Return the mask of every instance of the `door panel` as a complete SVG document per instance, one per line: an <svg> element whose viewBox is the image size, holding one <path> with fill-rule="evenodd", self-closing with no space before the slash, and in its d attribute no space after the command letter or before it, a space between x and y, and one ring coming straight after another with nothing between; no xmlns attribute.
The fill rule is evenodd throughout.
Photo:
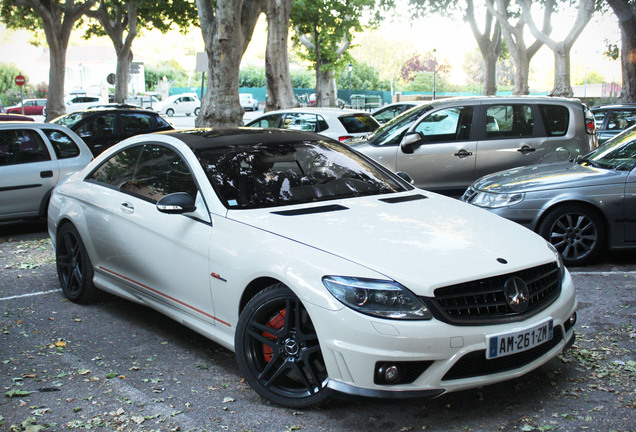
<svg viewBox="0 0 636 432"><path fill-rule="evenodd" d="M636 240L636 169L633 169L630 174L626 183L625 190L625 217L626 221L625 230L625 238L626 242L632 242L632 246Z"/></svg>

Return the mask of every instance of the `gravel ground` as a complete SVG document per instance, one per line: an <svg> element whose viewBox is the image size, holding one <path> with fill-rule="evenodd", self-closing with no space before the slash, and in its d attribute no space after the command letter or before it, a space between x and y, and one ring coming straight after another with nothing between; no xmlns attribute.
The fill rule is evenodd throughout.
<svg viewBox="0 0 636 432"><path fill-rule="evenodd" d="M573 273L580 303L576 343L572 349L533 372L510 382L442 396L434 400L392 401L344 398L321 408L299 411L275 406L262 399L242 380L232 353L171 320L147 308L107 295L102 302L84 307L65 300L59 289L52 251L41 225L16 231L0 226L0 385L0 431L65 431L69 430L120 431L423 431L636 431L636 333L635 306L636 271L628 264L613 264Z"/></svg>

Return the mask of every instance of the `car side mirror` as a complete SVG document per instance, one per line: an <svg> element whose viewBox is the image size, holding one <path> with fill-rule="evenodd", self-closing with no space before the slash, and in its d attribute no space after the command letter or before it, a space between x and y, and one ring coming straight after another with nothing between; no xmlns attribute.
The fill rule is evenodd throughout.
<svg viewBox="0 0 636 432"><path fill-rule="evenodd" d="M180 214L192 212L196 210L195 199L187 193L183 192L177 192L165 196L156 203L156 207L160 212L168 214Z"/></svg>
<svg viewBox="0 0 636 432"><path fill-rule="evenodd" d="M407 154L411 154L414 152L414 148L422 144L423 141L423 137L420 132L409 132L405 134L400 143L400 147L403 152Z"/></svg>
<svg viewBox="0 0 636 432"><path fill-rule="evenodd" d="M401 171L400 171L395 174L398 176L403 180L412 185L413 183L414 185L414 181L408 173Z"/></svg>

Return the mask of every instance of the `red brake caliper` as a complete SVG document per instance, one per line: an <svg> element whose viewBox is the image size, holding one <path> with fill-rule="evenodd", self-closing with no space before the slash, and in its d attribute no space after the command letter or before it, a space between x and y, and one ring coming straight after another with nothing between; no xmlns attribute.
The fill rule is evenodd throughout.
<svg viewBox="0 0 636 432"><path fill-rule="evenodd" d="M283 309L270 319L270 320L267 324L267 326L277 330L283 327L285 321L286 309ZM271 347L266 344L263 344L263 352L266 362L270 362L273 357L273 351ZM273 335L264 331L263 336L275 342L278 339Z"/></svg>

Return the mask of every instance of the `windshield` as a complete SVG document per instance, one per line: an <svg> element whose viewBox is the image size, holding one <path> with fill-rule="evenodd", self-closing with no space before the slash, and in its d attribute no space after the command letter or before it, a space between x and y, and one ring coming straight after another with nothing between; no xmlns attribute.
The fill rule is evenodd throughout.
<svg viewBox="0 0 636 432"><path fill-rule="evenodd" d="M295 143L235 145L195 150L209 180L221 199L228 208L249 209L307 203L368 195L384 194L411 190L409 186L393 175L346 147L330 141L304 141Z"/></svg>
<svg viewBox="0 0 636 432"><path fill-rule="evenodd" d="M55 119L50 122L53 123L65 126L71 128L78 122L84 118L87 113L81 111L62 116Z"/></svg>
<svg viewBox="0 0 636 432"><path fill-rule="evenodd" d="M624 170L632 170L636 165L636 127L626 131L605 143L581 160L584 163L588 163L597 167L609 169Z"/></svg>
<svg viewBox="0 0 636 432"><path fill-rule="evenodd" d="M368 142L372 145L379 146L391 145L398 144L404 134L417 119L433 108L429 105L425 105L410 109L390 120L367 137Z"/></svg>

